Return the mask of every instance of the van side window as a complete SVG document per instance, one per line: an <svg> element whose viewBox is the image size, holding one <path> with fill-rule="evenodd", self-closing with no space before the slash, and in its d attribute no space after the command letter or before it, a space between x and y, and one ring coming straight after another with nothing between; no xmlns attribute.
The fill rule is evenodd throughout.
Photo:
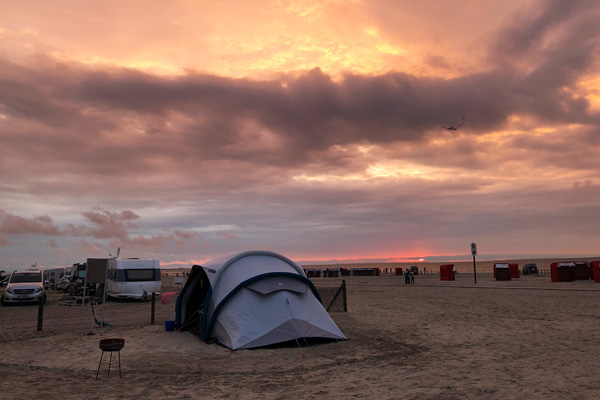
<svg viewBox="0 0 600 400"><path fill-rule="evenodd" d="M155 281L158 279L155 275L156 269L126 269L125 271L126 281Z"/></svg>

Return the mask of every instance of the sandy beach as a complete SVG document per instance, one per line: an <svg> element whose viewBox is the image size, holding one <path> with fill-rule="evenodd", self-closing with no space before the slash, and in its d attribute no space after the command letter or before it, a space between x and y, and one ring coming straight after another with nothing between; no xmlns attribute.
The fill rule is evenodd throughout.
<svg viewBox="0 0 600 400"><path fill-rule="evenodd" d="M471 274L460 272L456 281L444 283L435 275L418 276L414 285L405 285L402 277L393 275L374 277L346 277L348 312L332 312L331 316L347 337L347 341L308 345L304 344L232 352L220 345L202 343L190 332L166 332L164 322L172 313L176 304L156 302L156 324L150 325L149 316L150 302L140 303L109 302L103 311L112 327L99 328L89 324L88 310L76 305L68 306L59 293L51 295L45 309L43 331L36 332L37 306L0 307L0 377L6 397L58 399L136 399L159 398L188 399L200 398L219 399L345 399L349 398L382 399L595 399L600 397L600 379L596 373L600 348L594 337L600 315L600 285L590 281L552 283L549 276L526 276L510 281L496 282L490 273L482 272L475 285ZM110 377L105 355L99 379L95 379L101 352L98 346L100 338L124 338L126 343L121 353L122 378L119 379L116 352L113 357ZM342 283L340 278L314 278L315 285L325 293ZM164 281L164 292L174 288L171 276ZM103 309L96 307L97 317Z"/></svg>

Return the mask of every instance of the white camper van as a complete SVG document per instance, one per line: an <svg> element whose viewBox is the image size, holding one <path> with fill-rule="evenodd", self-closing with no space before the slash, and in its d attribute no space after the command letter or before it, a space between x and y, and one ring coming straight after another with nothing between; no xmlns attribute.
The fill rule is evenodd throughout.
<svg viewBox="0 0 600 400"><path fill-rule="evenodd" d="M143 260L141 259L125 259L115 258L109 260L108 267L106 284L107 296L114 298L145 299L149 297L153 292L159 295L161 287L161 276L160 267L158 259Z"/></svg>

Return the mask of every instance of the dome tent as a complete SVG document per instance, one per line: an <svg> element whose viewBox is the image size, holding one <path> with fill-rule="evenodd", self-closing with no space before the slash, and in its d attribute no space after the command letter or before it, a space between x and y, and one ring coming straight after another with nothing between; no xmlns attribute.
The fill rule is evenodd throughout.
<svg viewBox="0 0 600 400"><path fill-rule="evenodd" d="M176 326L182 330L195 328L199 330L201 339L206 340L213 338L232 350L264 346L301 338L315 338L346 339L321 304L319 294L300 266L282 255L267 251L245 251L221 256L212 260L201 266L195 265L185 285L178 296L176 307Z"/></svg>

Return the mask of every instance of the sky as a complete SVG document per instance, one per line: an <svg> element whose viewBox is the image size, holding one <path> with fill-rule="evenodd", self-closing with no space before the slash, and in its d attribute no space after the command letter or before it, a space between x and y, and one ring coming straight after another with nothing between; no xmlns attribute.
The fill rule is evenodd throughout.
<svg viewBox="0 0 600 400"><path fill-rule="evenodd" d="M188 267L224 253L242 250L272 250L299 262L337 262L470 259L470 243L477 243L478 257L598 256L600 239L600 4L595 0L419 0L268 0L242 1L134 0L130 1L0 0L0 269L9 270L34 264L48 267L69 265L120 251L121 257L158 258L164 267ZM461 123L457 131L442 128Z"/></svg>

